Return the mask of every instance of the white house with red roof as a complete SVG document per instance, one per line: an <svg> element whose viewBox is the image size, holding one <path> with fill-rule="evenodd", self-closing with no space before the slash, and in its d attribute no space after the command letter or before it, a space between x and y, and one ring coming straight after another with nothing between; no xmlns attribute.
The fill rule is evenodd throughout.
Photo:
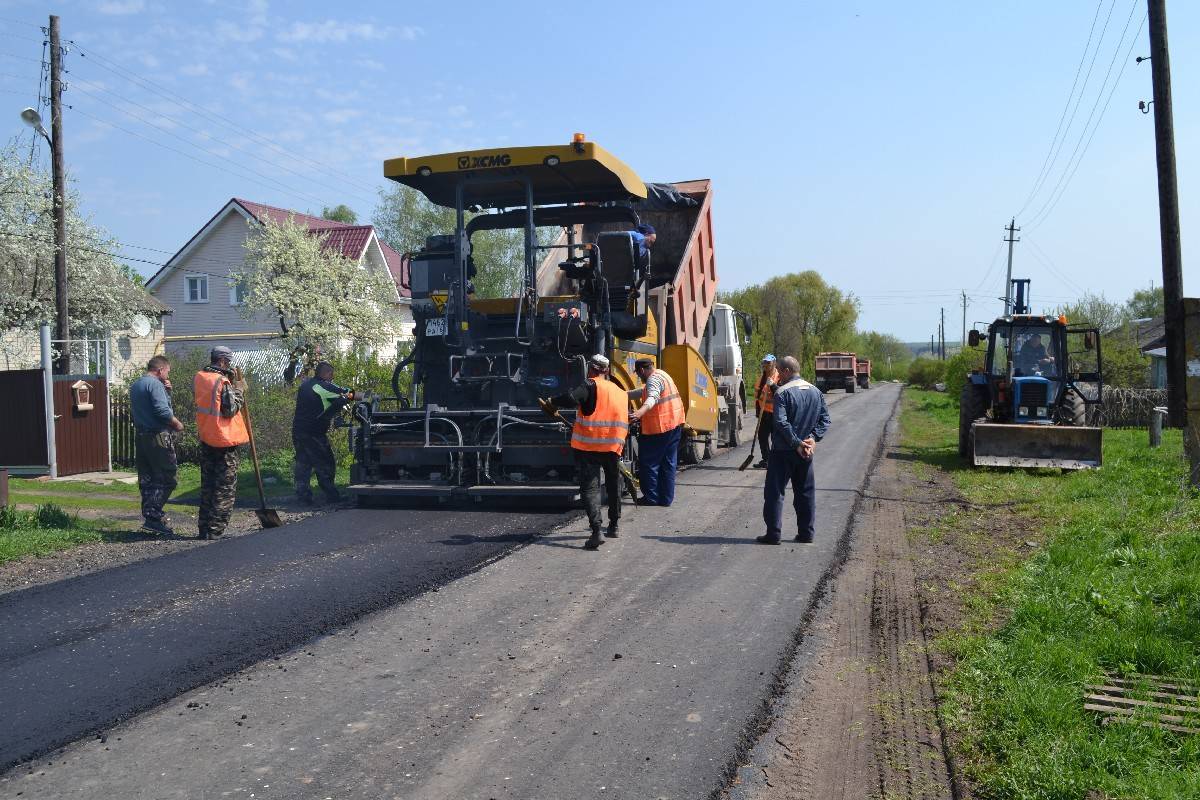
<svg viewBox="0 0 1200 800"><path fill-rule="evenodd" d="M156 298L174 309L164 341L168 352L225 345L237 353L270 350L281 334L278 320L267 313L250 320L243 316L237 284L229 279L229 274L244 269L245 242L264 221L282 222L290 217L314 235L326 235L325 247L335 248L345 257L368 269L388 274L396 288L396 309L400 339L411 338L413 323L408 290L401 287L401 255L380 239L372 226L347 224L233 197L145 285ZM390 348L380 356L394 356L394 348Z"/></svg>

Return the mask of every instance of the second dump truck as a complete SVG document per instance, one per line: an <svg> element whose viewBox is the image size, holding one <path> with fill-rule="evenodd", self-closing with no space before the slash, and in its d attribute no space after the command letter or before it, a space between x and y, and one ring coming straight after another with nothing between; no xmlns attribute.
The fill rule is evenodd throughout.
<svg viewBox="0 0 1200 800"><path fill-rule="evenodd" d="M611 153L580 135L567 144L462 152L386 161L383 173L455 213L455 229L428 238L424 247L405 256L415 327L414 350L396 366L393 398L369 397L354 405L351 441L354 457L351 492L361 499L376 497L527 497L576 499L578 490L568 430L542 413L537 398L559 395L586 380L586 358L602 353L612 361L611 379L626 391L640 386L633 362L646 357L673 376L685 408L682 460L699 461L717 446L738 441L745 402L738 329L749 335L749 321L715 302L717 276L712 234L711 186L708 180L648 185ZM523 256L515 289L494 297L475 292L474 282L485 266L479 240L493 230L520 230ZM655 226L658 239L647 254L629 232L641 223ZM636 466L637 444L633 436L624 448L627 467ZM411 390L400 396L405 371L411 376Z"/></svg>
<svg viewBox="0 0 1200 800"><path fill-rule="evenodd" d="M814 374L815 378L814 383L821 392L825 393L832 389L843 389L848 393L854 393L860 382L856 354L847 352L824 352L817 355L815 359Z"/></svg>

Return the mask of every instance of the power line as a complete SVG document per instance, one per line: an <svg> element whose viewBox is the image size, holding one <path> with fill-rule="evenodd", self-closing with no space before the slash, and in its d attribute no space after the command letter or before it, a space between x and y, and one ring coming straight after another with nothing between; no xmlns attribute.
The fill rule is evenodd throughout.
<svg viewBox="0 0 1200 800"><path fill-rule="evenodd" d="M1064 283L1069 288L1082 294L1086 294L1087 290L1072 280L1061 270L1057 266L1048 254L1033 240L1026 234L1025 239L1026 243L1031 246L1031 252L1037 260Z"/></svg>
<svg viewBox="0 0 1200 800"><path fill-rule="evenodd" d="M1088 138L1063 187L1053 202L1043 215L1032 223L1031 228L1040 227L1054 210L1061 199L1083 160L1106 113L1107 109L1129 63L1129 58L1138 42L1138 38L1146 21L1146 16L1142 21L1130 44L1121 67L1106 100L1099 116Z"/></svg>
<svg viewBox="0 0 1200 800"><path fill-rule="evenodd" d="M975 288L975 291L979 291L986 283L994 270L997 263L1004 244L1004 240L999 240L997 243L987 271L979 283Z"/></svg>
<svg viewBox="0 0 1200 800"><path fill-rule="evenodd" d="M241 145L198 130L182 120L170 116L104 87L86 80L75 78L71 85L84 94L100 100L98 96L84 87L88 87L103 92L188 130L199 136L205 136L216 142L244 153L248 151ZM141 121L201 151L268 179L278 181L274 177L266 175L239 163L217 152L204 147L150 120L125 109L117 108L123 113ZM300 178L339 192L345 191L343 187L338 187L313 180L311 176L275 162L263 159L268 165L290 173ZM354 194L359 200L365 200L367 196Z"/></svg>
<svg viewBox="0 0 1200 800"><path fill-rule="evenodd" d="M82 114L88 118L96 121L120 131L127 133L131 136L143 139L153 145L159 146L165 150L169 150L205 166L220 170L243 180L247 180L259 185L277 191L283 190L289 192L294 197L303 198L318 205L325 205L325 201L319 198L298 191L292 190L285 185L279 183L274 179L268 178L271 184L252 178L220 164L199 158L185 151L168 144L165 144L136 131L132 131L128 128L100 118L81 109L71 106L71 110L77 114ZM262 173L254 172L254 170L246 170L257 175L262 175Z"/></svg>
<svg viewBox="0 0 1200 800"><path fill-rule="evenodd" d="M1103 80L1090 111L1068 160L1058 180L1046 201L1025 227L1033 229L1043 222L1052 206L1057 204L1057 199L1064 192L1073 174L1072 167L1076 162L1076 155L1082 160L1081 146L1088 135L1090 125L1095 117L1096 123L1091 135L1103 119L1103 112L1098 119L1095 115L1108 85L1114 67L1121 53L1129 27L1137 7L1139 0L1133 0L1125 26L1117 43ZM1112 94L1119 82L1119 78L1114 82L1108 97L1111 98ZM1125 65L1123 63L1120 74L1124 72ZM1136 44L1137 34L1135 34L1133 43ZM1108 102L1103 105L1106 111Z"/></svg>
<svg viewBox="0 0 1200 800"><path fill-rule="evenodd" d="M1053 151L1053 155L1037 190L1044 188L1045 180L1048 179L1056 164L1067 139L1067 134L1070 130L1084 96L1089 81L1106 34L1117 0L1112 0L1099 39L1098 39L1081 86L1068 120L1056 147ZM1022 207L1022 212L1032 201L1032 195Z"/></svg>
<svg viewBox="0 0 1200 800"><path fill-rule="evenodd" d="M167 100L189 112L223 126L241 135L248 136L284 156L306 162L317 167L331 176L351 182L373 193L378 187L363 183L352 176L314 159L300 156L281 147L268 138L222 115L203 108L182 95L150 80L127 70L116 62L88 48L84 48L71 41L82 57L91 59L93 64Z"/></svg>
<svg viewBox="0 0 1200 800"><path fill-rule="evenodd" d="M1075 93L1081 71L1090 48L1099 14L1103 4L1103 0L1098 0L1086 43L1075 73L1074 79L1053 137L1033 186L1028 196L1015 216L1020 216L1028 206L1044 181L1049 169L1050 158L1060 134L1063 130L1063 124ZM1084 86L1080 91L1080 98L1086 85L1086 78Z"/></svg>

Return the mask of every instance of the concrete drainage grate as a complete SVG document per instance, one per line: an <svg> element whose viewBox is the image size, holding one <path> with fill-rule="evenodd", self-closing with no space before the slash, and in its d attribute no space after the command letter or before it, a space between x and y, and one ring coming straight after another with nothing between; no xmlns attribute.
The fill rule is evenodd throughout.
<svg viewBox="0 0 1200 800"><path fill-rule="evenodd" d="M1083 709L1103 715L1103 724L1126 723L1163 729L1185 734L1200 734L1200 687L1183 685L1165 676L1132 674L1125 679L1106 673L1103 684L1087 685Z"/></svg>

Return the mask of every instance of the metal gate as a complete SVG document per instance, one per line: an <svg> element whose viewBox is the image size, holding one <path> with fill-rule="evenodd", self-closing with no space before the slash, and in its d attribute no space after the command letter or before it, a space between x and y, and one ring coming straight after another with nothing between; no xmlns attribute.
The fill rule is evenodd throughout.
<svg viewBox="0 0 1200 800"><path fill-rule="evenodd" d="M44 471L48 465L44 396L43 372L38 370L25 370L0 371L0 397L2 401L5 432L0 438L0 466L9 467L13 472Z"/></svg>
<svg viewBox="0 0 1200 800"><path fill-rule="evenodd" d="M109 417L107 380L101 375L56 375L53 380L56 452L59 476L64 476L89 472L109 471ZM80 399L85 390L87 403L81 403Z"/></svg>

